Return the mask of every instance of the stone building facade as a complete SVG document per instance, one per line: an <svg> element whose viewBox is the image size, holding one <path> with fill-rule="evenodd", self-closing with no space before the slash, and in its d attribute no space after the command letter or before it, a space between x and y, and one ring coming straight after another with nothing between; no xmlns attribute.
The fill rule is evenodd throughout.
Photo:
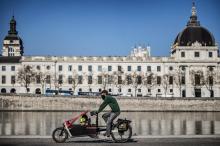
<svg viewBox="0 0 220 146"><path fill-rule="evenodd" d="M74 94L85 92L90 93L95 92L99 92L104 89L108 90L110 94L128 96L146 96L155 97L159 96L166 97L220 97L220 64L219 49L213 35L206 28L202 27L197 19L196 8L193 3L192 9L192 13L186 26L176 37L170 51L170 56L156 57L150 55L150 47L139 46L134 48L128 56L73 56L69 57L65 56L23 56L24 49L22 40L18 35L16 28L16 22L13 16L10 22L10 29L3 42L2 55L0 58L0 93L23 93L27 92L32 93L44 93L48 90L67 91L73 91ZM28 76L28 82L23 79Z"/></svg>

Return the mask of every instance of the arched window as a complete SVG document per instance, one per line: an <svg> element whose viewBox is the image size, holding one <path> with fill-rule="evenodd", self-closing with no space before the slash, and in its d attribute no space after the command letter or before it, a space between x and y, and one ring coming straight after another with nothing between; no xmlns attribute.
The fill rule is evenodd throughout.
<svg viewBox="0 0 220 146"><path fill-rule="evenodd" d="M35 91L35 94L41 94L41 91L38 87Z"/></svg>
<svg viewBox="0 0 220 146"><path fill-rule="evenodd" d="M2 88L1 91L1 93L6 93L6 89L4 88Z"/></svg>
<svg viewBox="0 0 220 146"><path fill-rule="evenodd" d="M16 89L12 88L10 91L10 93L16 93Z"/></svg>
<svg viewBox="0 0 220 146"><path fill-rule="evenodd" d="M186 90L182 90L182 97L186 97Z"/></svg>
<svg viewBox="0 0 220 146"><path fill-rule="evenodd" d="M10 47L8 49L8 56L14 56L14 49Z"/></svg>

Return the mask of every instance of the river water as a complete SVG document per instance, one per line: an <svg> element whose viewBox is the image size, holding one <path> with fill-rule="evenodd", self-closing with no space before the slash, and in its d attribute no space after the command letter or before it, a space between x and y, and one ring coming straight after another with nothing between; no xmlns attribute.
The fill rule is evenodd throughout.
<svg viewBox="0 0 220 146"><path fill-rule="evenodd" d="M120 114L120 118L124 118L132 120L131 125L133 129L133 135L143 136L156 135L160 136L165 135L220 135L220 112L123 112ZM0 135L35 135L46 136L51 135L52 131L57 127L62 126L62 122L75 116L79 114L79 112L0 112ZM104 125L104 121L100 117L99 121L100 125ZM92 119L92 122L95 122L95 119Z"/></svg>

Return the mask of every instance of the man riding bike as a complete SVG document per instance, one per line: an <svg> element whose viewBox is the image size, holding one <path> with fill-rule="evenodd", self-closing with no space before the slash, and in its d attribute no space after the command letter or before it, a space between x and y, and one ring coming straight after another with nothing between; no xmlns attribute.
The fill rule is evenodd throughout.
<svg viewBox="0 0 220 146"><path fill-rule="evenodd" d="M110 137L111 126L114 119L118 116L119 116L120 112L120 109L116 99L109 95L108 96L108 92L107 90L103 90L101 93L101 96L104 101L103 102L100 106L97 112L96 110L95 112L98 113L102 112L104 108L108 105L110 106L111 110L111 111L106 113L102 115L102 117L106 123L107 124L105 136Z"/></svg>

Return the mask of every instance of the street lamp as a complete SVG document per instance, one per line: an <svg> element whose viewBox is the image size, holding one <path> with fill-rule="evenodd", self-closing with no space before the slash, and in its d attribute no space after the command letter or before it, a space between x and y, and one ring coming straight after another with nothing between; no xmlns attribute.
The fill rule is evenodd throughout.
<svg viewBox="0 0 220 146"><path fill-rule="evenodd" d="M53 63L55 63L55 67L54 65L55 71L55 85L54 83L55 87L55 91L56 89L57 83L56 70L56 66L57 60Z"/></svg>

